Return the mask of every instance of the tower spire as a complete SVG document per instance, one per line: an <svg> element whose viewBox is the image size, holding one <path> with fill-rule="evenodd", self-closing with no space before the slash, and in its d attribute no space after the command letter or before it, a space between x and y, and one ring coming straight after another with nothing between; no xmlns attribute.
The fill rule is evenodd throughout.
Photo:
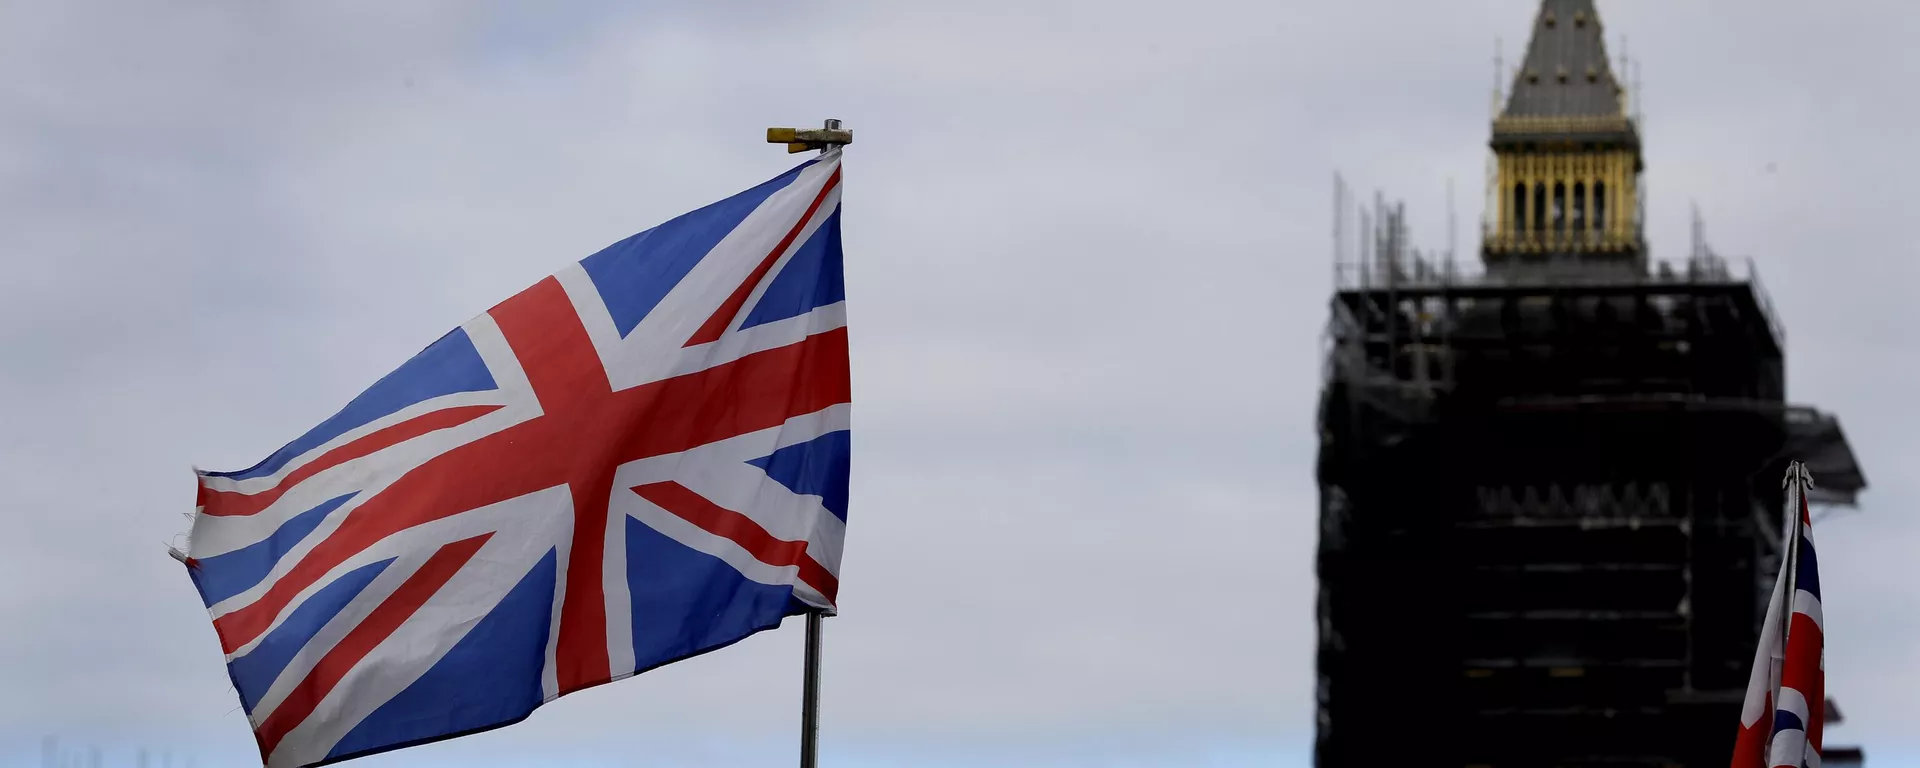
<svg viewBox="0 0 1920 768"><path fill-rule="evenodd" d="M1503 114L1511 116L1565 117L1622 116L1618 100L1621 87L1607 56L1602 27L1592 0L1543 0L1518 78L1514 82Z"/></svg>

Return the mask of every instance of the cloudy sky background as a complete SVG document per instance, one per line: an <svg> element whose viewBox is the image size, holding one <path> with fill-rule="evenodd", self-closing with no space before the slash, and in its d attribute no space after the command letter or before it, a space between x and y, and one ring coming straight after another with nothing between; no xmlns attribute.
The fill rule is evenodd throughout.
<svg viewBox="0 0 1920 768"><path fill-rule="evenodd" d="M831 765L1307 765L1311 739L1312 423L1329 268L1331 174L1407 199L1419 241L1444 247L1446 183L1455 183L1464 252L1480 210L1494 39L1517 61L1535 5L1528 0L1435 3L1091 2L572 3L562 11L504 2L136 3L0 1L0 542L0 764L35 763L49 734L77 755L93 744L118 766L140 746L203 766L246 764L254 748L191 583L164 551L193 505L189 467L243 468L303 431L451 326L600 246L781 172L795 160L759 142L763 128L841 117L856 131L844 201L859 437L842 617L828 622L824 752ZM1864 742L1881 766L1920 755L1907 715L1920 709L1920 519L1916 519L1920 370L1909 351L1920 277L1911 188L1919 174L1910 3L1620 2L1602 5L1612 46L1624 32L1645 73L1651 231L1655 257L1684 254L1689 201L1698 201L1719 251L1754 258L1789 329L1790 396L1839 412L1873 484L1860 510L1821 527L1831 683L1850 720L1832 739ZM797 736L801 638L797 623L715 654L563 699L501 731L361 761L364 766L786 764Z"/></svg>

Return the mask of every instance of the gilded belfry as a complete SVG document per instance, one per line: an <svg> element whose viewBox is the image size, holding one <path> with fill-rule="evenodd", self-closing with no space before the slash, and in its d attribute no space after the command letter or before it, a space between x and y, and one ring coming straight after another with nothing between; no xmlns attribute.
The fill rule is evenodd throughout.
<svg viewBox="0 0 1920 768"><path fill-rule="evenodd" d="M1489 187L1477 269L1441 253L1410 248L1403 207L1380 198L1356 208L1336 185L1335 287L1329 309L1320 426L1315 764L1323 768L1401 766L1718 768L1727 765L1782 535L1779 480L1789 460L1805 460L1818 483L1816 505L1851 505L1866 482L1835 416L1785 400L1786 333L1751 262L1731 262L1698 238L1685 252L1656 260L1644 235L1645 172L1636 110L1608 58L1605 30L1591 0L1543 0L1524 60L1506 77L1491 127ZM1859 752L1828 744L1827 766L1858 765Z"/></svg>
<svg viewBox="0 0 1920 768"><path fill-rule="evenodd" d="M1615 78L1604 43L1604 29L1590 1L1543 2L1524 62L1512 84L1504 109L1494 120L1491 145L1497 159L1497 213L1483 245L1489 270L1577 262L1589 270L1612 264L1633 272L1645 272L1646 258L1638 191L1643 163L1637 126L1628 116L1626 88Z"/></svg>

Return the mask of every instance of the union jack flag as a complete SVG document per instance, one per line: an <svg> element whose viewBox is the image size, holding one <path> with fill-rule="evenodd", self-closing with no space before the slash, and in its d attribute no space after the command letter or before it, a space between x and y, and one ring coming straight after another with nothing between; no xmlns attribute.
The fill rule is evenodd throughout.
<svg viewBox="0 0 1920 768"><path fill-rule="evenodd" d="M848 495L850 383L839 220L840 152L835 149L762 185L619 242L551 276L443 336L350 402L345 408L249 470L199 473L198 508L184 562L213 619L230 674L268 767L316 765L511 724L559 696L729 645L806 610L834 611Z"/></svg>
<svg viewBox="0 0 1920 768"><path fill-rule="evenodd" d="M1782 563L1770 601L1750 678L1731 768L1818 768L1821 764L1822 732L1825 704L1824 681L1824 631L1817 563L1807 499L1812 479L1802 463L1792 463L1785 479L1789 528L1782 551Z"/></svg>

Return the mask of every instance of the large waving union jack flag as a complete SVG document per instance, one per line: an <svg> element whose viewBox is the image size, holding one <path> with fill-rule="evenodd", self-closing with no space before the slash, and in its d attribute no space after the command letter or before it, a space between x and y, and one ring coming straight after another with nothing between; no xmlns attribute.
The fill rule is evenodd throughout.
<svg viewBox="0 0 1920 768"><path fill-rule="evenodd" d="M198 509L184 558L211 617L266 766L310 766L506 725L562 695L731 644L797 613L834 608L845 523L849 462L849 368L839 221L840 152L836 149L757 187L622 241L548 278L440 338L329 418L249 470L199 473Z"/></svg>

